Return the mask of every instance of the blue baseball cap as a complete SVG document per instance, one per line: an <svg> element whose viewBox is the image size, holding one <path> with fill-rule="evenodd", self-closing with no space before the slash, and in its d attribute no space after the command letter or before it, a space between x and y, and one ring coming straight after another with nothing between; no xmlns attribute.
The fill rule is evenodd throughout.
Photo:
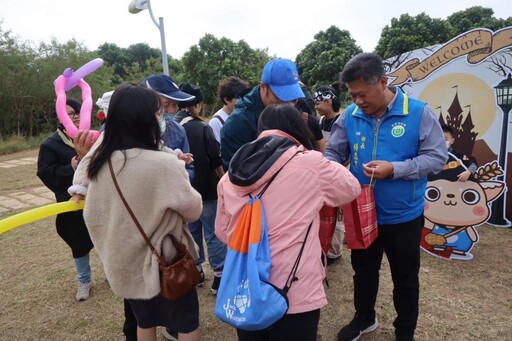
<svg viewBox="0 0 512 341"><path fill-rule="evenodd" d="M176 101L189 101L195 99L195 96L191 95L179 90L178 86L171 77L163 74L159 75L154 75L149 77L145 79L145 83L147 87L152 89L156 91L160 96L166 97Z"/></svg>
<svg viewBox="0 0 512 341"><path fill-rule="evenodd" d="M295 64L291 60L285 59L275 59L268 62L265 66L262 74L261 81L270 87L273 93L281 100L287 102L305 97L299 83L299 75Z"/></svg>

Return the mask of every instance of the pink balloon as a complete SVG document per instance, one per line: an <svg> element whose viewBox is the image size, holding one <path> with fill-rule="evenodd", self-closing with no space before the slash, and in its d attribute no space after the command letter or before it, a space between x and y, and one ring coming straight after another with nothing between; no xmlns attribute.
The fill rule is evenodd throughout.
<svg viewBox="0 0 512 341"><path fill-rule="evenodd" d="M103 60L100 58L96 58L89 62L84 65L75 72L71 69L66 69L63 74L66 76L67 80L64 90L67 91L71 90L75 86L77 85L79 80L84 78L91 73L95 71L103 65Z"/></svg>
<svg viewBox="0 0 512 341"><path fill-rule="evenodd" d="M82 104L80 112L80 119L79 128L76 128L66 111L66 102L67 100L65 88L68 80L63 74L55 80L56 106L56 114L66 130L66 133L72 138L74 138L79 129L82 130L89 129L91 122L92 98L90 86L83 79L79 79L76 84L82 89ZM97 139L100 133L97 131L92 131L94 140Z"/></svg>

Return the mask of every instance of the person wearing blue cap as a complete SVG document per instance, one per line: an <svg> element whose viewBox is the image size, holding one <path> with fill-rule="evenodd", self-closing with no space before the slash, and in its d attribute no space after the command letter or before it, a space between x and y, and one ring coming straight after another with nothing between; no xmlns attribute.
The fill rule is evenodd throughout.
<svg viewBox="0 0 512 341"><path fill-rule="evenodd" d="M228 170L230 160L238 149L246 143L257 139L257 123L260 115L264 108L271 104L287 102L294 105L298 98L303 98L304 94L299 83L299 74L296 66L291 60L285 59L273 59L266 64L263 70L260 83L244 96L237 101L235 108L230 117L221 129L221 155L224 169Z"/></svg>

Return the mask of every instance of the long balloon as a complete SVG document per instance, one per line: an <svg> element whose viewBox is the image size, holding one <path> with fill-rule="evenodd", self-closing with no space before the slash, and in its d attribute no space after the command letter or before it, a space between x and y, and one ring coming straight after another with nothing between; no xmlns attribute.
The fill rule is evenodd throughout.
<svg viewBox="0 0 512 341"><path fill-rule="evenodd" d="M85 82L83 78L96 70L103 65L103 61L101 58L97 58L84 65L76 71L71 68L67 68L54 82L56 97L56 110L58 118L66 130L66 133L73 139L79 129L82 130L89 129L91 122L92 100L91 88L88 83ZM79 128L76 128L67 114L66 109L66 92L70 90L75 86L79 86L82 91L82 104L80 112L80 119ZM90 130L93 134L93 139L96 140L99 135L98 131Z"/></svg>
<svg viewBox="0 0 512 341"><path fill-rule="evenodd" d="M66 133L72 138L74 138L79 129L82 130L89 129L91 122L92 100L91 89L88 83L81 79L76 83L82 90L82 104L80 112L80 119L79 128L76 128L66 111L66 94L64 88L67 80L65 76L61 75L56 79L55 84L56 101L55 105L58 118L66 130ZM96 140L99 135L98 131L90 130L93 134L93 139Z"/></svg>
<svg viewBox="0 0 512 341"><path fill-rule="evenodd" d="M79 204L72 201L61 202L47 205L26 211L7 218L0 221L0 234L4 233L10 230L23 225L58 214L67 212L76 211L80 210L84 208L85 201L81 200Z"/></svg>
<svg viewBox="0 0 512 341"><path fill-rule="evenodd" d="M72 89L76 85L77 85L79 80L84 78L91 73L95 71L103 65L103 61L100 57L92 60L85 64L76 71L74 71L70 68L66 69L63 74L67 79L67 81L64 89L66 92Z"/></svg>

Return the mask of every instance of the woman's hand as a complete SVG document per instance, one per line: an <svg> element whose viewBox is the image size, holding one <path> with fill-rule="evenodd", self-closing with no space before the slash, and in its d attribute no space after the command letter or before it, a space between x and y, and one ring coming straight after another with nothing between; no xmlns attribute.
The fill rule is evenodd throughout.
<svg viewBox="0 0 512 341"><path fill-rule="evenodd" d="M72 166L74 170L76 170L78 166L79 160L77 156L74 156L71 160L71 166Z"/></svg>
<svg viewBox="0 0 512 341"><path fill-rule="evenodd" d="M73 140L74 147L76 151L78 156L80 159L84 158L91 148L94 142L94 134L89 130L79 130L75 136Z"/></svg>
<svg viewBox="0 0 512 341"><path fill-rule="evenodd" d="M83 195L79 194L73 194L69 201L74 201L77 205L81 202L80 201L85 199L85 197Z"/></svg>
<svg viewBox="0 0 512 341"><path fill-rule="evenodd" d="M193 154L189 153L182 153L182 154L177 155L178 159L185 161L186 164L190 164L191 163L194 161L193 156Z"/></svg>

